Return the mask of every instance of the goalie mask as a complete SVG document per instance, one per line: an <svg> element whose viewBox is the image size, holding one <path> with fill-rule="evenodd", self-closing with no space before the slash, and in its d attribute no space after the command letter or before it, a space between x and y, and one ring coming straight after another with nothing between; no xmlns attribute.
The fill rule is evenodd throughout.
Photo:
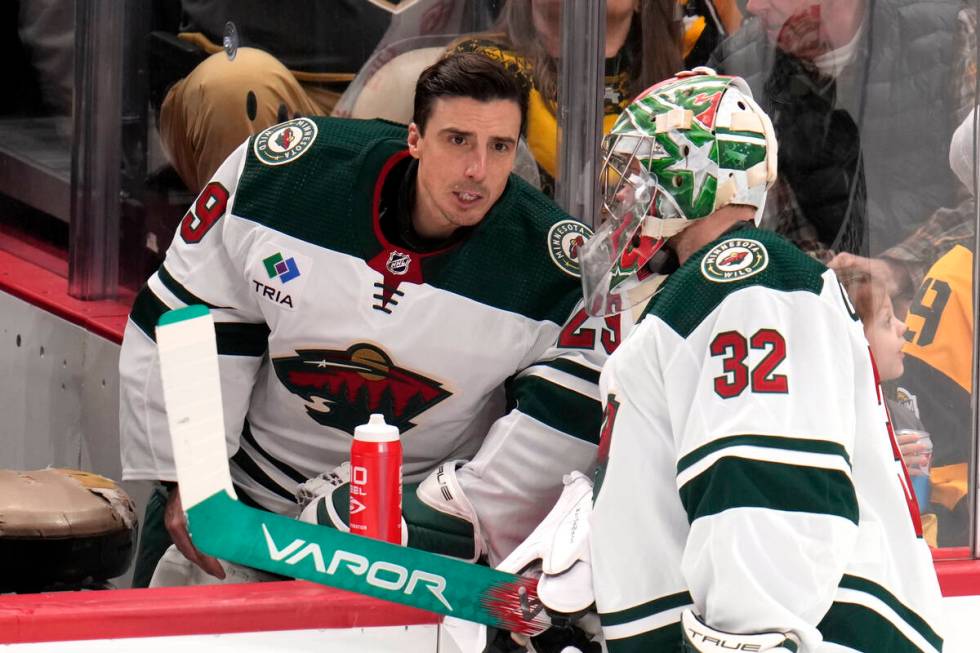
<svg viewBox="0 0 980 653"><path fill-rule="evenodd" d="M607 315L624 310L649 298L637 274L670 237L682 231L691 221L703 218L729 203L755 207L755 223L760 221L767 191L776 178L776 138L770 119L752 99L751 91L741 78L719 75L707 68L700 67L650 87L627 107L603 141L603 163L600 180L603 202L600 227L581 252L582 280L587 309L594 315Z"/></svg>

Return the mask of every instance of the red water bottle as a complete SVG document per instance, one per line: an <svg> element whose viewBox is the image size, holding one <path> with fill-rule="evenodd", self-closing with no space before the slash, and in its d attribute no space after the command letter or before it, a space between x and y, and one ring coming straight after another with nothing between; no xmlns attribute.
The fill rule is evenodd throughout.
<svg viewBox="0 0 980 653"><path fill-rule="evenodd" d="M367 424L356 426L351 451L350 516L350 529L353 533L398 544L402 544L402 450L397 427L386 424L382 415L372 414Z"/></svg>

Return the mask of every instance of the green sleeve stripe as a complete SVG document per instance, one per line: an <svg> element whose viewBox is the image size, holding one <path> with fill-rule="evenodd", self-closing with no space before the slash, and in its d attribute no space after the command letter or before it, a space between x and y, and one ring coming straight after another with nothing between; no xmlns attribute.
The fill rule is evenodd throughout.
<svg viewBox="0 0 980 653"><path fill-rule="evenodd" d="M265 354L268 347L269 328L266 324L223 322L215 324L218 354L222 355L259 357Z"/></svg>
<svg viewBox="0 0 980 653"><path fill-rule="evenodd" d="M815 467L809 467L727 456L719 459L702 473L694 477L680 488L680 496L691 524L699 518L717 514L730 509L752 507L791 512L800 512L838 516L857 524L859 515L856 497L850 478L841 471Z"/></svg>
<svg viewBox="0 0 980 653"><path fill-rule="evenodd" d="M139 329L155 342L155 328L161 316L171 308L164 304L145 284L135 298L130 314L130 318Z"/></svg>
<svg viewBox="0 0 980 653"><path fill-rule="evenodd" d="M261 356L267 351L269 330L265 323L249 323L217 322L215 327L218 353L222 355L241 356ZM161 316L171 310L145 285L135 299L129 318L151 339L155 341L155 328Z"/></svg>
<svg viewBox="0 0 980 653"><path fill-rule="evenodd" d="M656 651L682 651L682 631L679 621L668 625L633 636L620 639L606 639L607 650L611 653L648 653Z"/></svg>
<svg viewBox="0 0 980 653"><path fill-rule="evenodd" d="M157 275L161 283L178 299L186 305L191 305L198 304L206 306L211 309L219 308L201 299L189 291L176 281L166 268L165 265L161 265L157 271Z"/></svg>
<svg viewBox="0 0 980 653"><path fill-rule="evenodd" d="M921 616L908 607L884 587L867 579L851 575L844 575L839 585L840 588L862 592L873 596L888 606L904 621L913 629L920 633L928 642L938 650L942 649L942 639Z"/></svg>
<svg viewBox="0 0 980 653"><path fill-rule="evenodd" d="M511 388L511 400L516 402L516 409L556 430L594 444L598 444L602 413L601 402L535 375L525 375L515 379Z"/></svg>
<svg viewBox="0 0 980 653"><path fill-rule="evenodd" d="M825 641L840 645L858 651L887 651L891 653L922 653L922 649L910 640L894 625L882 615L863 605L852 603L834 602L818 626ZM931 636L919 631L937 650L942 650L942 639L930 630Z"/></svg>
<svg viewBox="0 0 980 653"><path fill-rule="evenodd" d="M247 476L267 490L291 502L295 502L296 498L295 492L284 487L270 477L248 454L244 449L239 448L237 452L232 456L231 461L241 469Z"/></svg>
<svg viewBox="0 0 980 653"><path fill-rule="evenodd" d="M263 457L266 461L276 467L281 472L298 484L302 483L308 480L306 475L301 473L296 469L268 453L258 442L251 430L250 424L246 418L243 425L241 439L259 455Z"/></svg>
<svg viewBox="0 0 980 653"><path fill-rule="evenodd" d="M850 458L845 448L840 444L832 441L770 436L748 435L738 435L716 439L683 456L677 463L677 470L679 474L698 461L722 449L739 446L753 446L771 448L804 453L834 455L842 458L851 466Z"/></svg>
<svg viewBox="0 0 980 653"><path fill-rule="evenodd" d="M598 384L600 376L600 371L566 359L555 359L548 361L542 361L536 364L552 368L566 373L593 384Z"/></svg>
<svg viewBox="0 0 980 653"><path fill-rule="evenodd" d="M656 599L624 610L606 613L599 613L600 621L603 627L624 624L644 618L675 608L693 604L693 600L689 592L685 591Z"/></svg>

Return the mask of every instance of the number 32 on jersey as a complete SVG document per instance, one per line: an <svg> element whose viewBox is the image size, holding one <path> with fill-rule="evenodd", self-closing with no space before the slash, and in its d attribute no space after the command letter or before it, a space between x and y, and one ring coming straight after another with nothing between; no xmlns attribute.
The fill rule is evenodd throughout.
<svg viewBox="0 0 980 653"><path fill-rule="evenodd" d="M712 357L721 357L723 374L714 378L714 390L723 400L739 396L747 388L756 393L784 394L788 392L788 381L786 375L776 374L776 370L786 357L786 345L784 337L775 329L763 328L748 337L737 331L726 331L716 335L710 344L710 353ZM760 361L750 368L746 360L749 356L750 350L760 350L764 352Z"/></svg>

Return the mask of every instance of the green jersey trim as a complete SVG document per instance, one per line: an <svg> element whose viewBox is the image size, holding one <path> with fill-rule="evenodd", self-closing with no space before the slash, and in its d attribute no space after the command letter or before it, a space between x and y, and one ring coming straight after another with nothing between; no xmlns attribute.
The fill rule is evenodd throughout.
<svg viewBox="0 0 980 653"><path fill-rule="evenodd" d="M216 322L215 325L218 353L224 355L257 357L264 355L268 346L269 327L263 323ZM135 299L129 318L145 335L155 342L155 328L161 316L171 309L145 285Z"/></svg>
<svg viewBox="0 0 980 653"><path fill-rule="evenodd" d="M202 305L210 309L220 308L204 301L189 291L174 278L165 267L165 265L161 265L157 272L158 277L161 283L178 299L188 306L193 305Z"/></svg>
<svg viewBox="0 0 980 653"><path fill-rule="evenodd" d="M538 362L536 365L546 366L566 373L580 379L598 385L600 377L600 371L574 362L566 359L554 359L552 360Z"/></svg>
<svg viewBox="0 0 980 653"><path fill-rule="evenodd" d="M171 309L165 304L145 284L136 297L130 312L130 318L137 327L148 337L155 342L155 328L161 316Z"/></svg>
<svg viewBox="0 0 980 653"><path fill-rule="evenodd" d="M683 338L687 338L726 297L744 288L759 286L782 292L805 291L819 294L824 286L822 275L826 267L774 233L753 228L747 228L728 233L699 250L668 278L661 290L648 305L644 314L658 317ZM715 247L731 239L743 239L761 244L766 253L766 267L740 279L722 283L711 281L702 274L702 263Z"/></svg>
<svg viewBox="0 0 980 653"><path fill-rule="evenodd" d="M844 575L839 585L840 588L863 592L876 598L888 606L907 624L938 650L942 649L943 639L930 626L927 621L910 608L905 605L896 597L884 587L868 579L851 575Z"/></svg>
<svg viewBox="0 0 980 653"><path fill-rule="evenodd" d="M222 355L260 357L264 355L268 348L268 339L270 331L266 324L227 322L217 322L215 326L218 353Z"/></svg>
<svg viewBox="0 0 980 653"><path fill-rule="evenodd" d="M681 651L683 634L680 621L633 636L621 639L606 639L608 653L649 653L655 651Z"/></svg>
<svg viewBox="0 0 980 653"><path fill-rule="evenodd" d="M599 612L600 622L604 627L624 624L644 618L675 608L693 604L693 599L687 590L655 599L633 607L618 611L605 613Z"/></svg>
<svg viewBox="0 0 980 653"><path fill-rule="evenodd" d="M687 513L689 522L736 508L759 508L789 512L801 512L842 517L857 525L859 517L857 500L851 480L846 474L838 470L740 458L728 456L720 459L680 488L681 501Z"/></svg>
<svg viewBox="0 0 980 653"><path fill-rule="evenodd" d="M863 605L851 603L834 602L817 627L826 641L859 651L887 651L891 653L922 653L922 649L909 640L898 628L882 615ZM937 650L942 650L942 640L933 632L931 638L919 631Z"/></svg>
<svg viewBox="0 0 980 653"><path fill-rule="evenodd" d="M807 453L834 455L842 457L851 468L851 461L845 448L837 442L784 437L778 436L738 435L720 438L702 446L680 458L677 464L677 472L680 473L698 461L717 451L730 447L745 446L752 446L770 448Z"/></svg>
<svg viewBox="0 0 980 653"><path fill-rule="evenodd" d="M532 375L523 375L513 382L513 399L521 412L560 432L566 433L586 442L597 444L601 425L602 407L598 400L580 394L567 388L561 387L541 377Z"/></svg>

